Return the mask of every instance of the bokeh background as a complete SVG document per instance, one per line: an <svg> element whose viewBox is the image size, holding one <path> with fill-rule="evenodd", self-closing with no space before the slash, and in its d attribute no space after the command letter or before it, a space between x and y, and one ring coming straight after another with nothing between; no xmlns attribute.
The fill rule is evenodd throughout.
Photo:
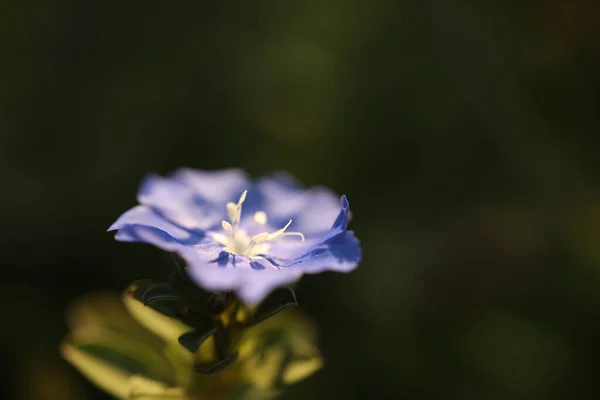
<svg viewBox="0 0 600 400"><path fill-rule="evenodd" d="M596 398L600 345L600 5L594 1L352 0L165 2L4 0L0 1L0 237L1 255L0 304L3 399L107 399L59 357L55 349L66 331L63 312L72 300L92 290L121 291L133 279L164 276L169 265L162 253L147 245L117 243L105 229L125 210L135 204L136 187L147 172L167 173L180 166L208 169L242 167L255 177L273 170L288 170L307 185L322 184L348 196L354 215L352 226L363 243L364 263L350 275L325 274L304 279L297 293L302 308L317 320L326 366L319 374L289 389L284 399L539 399Z"/></svg>

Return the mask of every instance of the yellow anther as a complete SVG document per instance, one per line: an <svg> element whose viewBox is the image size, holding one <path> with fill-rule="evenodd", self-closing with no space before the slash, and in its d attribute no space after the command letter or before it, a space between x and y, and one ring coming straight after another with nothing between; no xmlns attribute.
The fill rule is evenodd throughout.
<svg viewBox="0 0 600 400"><path fill-rule="evenodd" d="M228 202L226 206L227 210L228 219L231 221L234 221L236 217L237 213L237 206L236 204L232 202Z"/></svg>
<svg viewBox="0 0 600 400"><path fill-rule="evenodd" d="M226 221L222 221L222 226L225 231L229 234L231 235L233 231L233 228L231 224L230 223Z"/></svg>
<svg viewBox="0 0 600 400"><path fill-rule="evenodd" d="M238 202L238 206L242 206L240 205L245 201L247 193L247 190L245 190L240 197L239 201Z"/></svg>
<svg viewBox="0 0 600 400"><path fill-rule="evenodd" d="M267 214L263 211L259 211L254 214L254 221L259 224L262 225L266 224L267 222Z"/></svg>

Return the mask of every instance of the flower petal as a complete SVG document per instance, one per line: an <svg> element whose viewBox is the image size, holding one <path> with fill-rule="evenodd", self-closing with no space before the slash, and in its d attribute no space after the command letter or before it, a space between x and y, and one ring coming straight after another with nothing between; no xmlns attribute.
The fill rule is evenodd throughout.
<svg viewBox="0 0 600 400"><path fill-rule="evenodd" d="M289 269L282 269L280 270L256 271L248 272L248 275L239 288L237 294L242 301L247 304L254 305L259 303L273 290L278 287L288 285L298 280L303 275L300 271Z"/></svg>
<svg viewBox="0 0 600 400"><path fill-rule="evenodd" d="M288 177L284 175L274 175L260 180L256 185L262 196L264 210L267 214L271 225L278 226L286 223L289 219L293 219L293 230L301 232L307 236L328 230L339 211L339 202L336 195L328 189L321 187L316 187L304 190Z"/></svg>
<svg viewBox="0 0 600 400"><path fill-rule="evenodd" d="M345 272L353 270L361 260L362 254L359 240L355 237L353 232L347 230L349 215L349 202L344 194L340 200L342 208L334 222L330 230L323 240L306 254L298 259L302 263L298 266L303 269L306 273L317 273L326 270Z"/></svg>
<svg viewBox="0 0 600 400"><path fill-rule="evenodd" d="M175 180L187 187L193 189L194 193L206 200L220 207L224 207L227 202L237 200L243 191L248 189L251 184L246 174L241 169L228 169L213 171L202 171L185 168L180 168L173 176Z"/></svg>
<svg viewBox="0 0 600 400"><path fill-rule="evenodd" d="M115 235L115 239L119 241L130 242L137 242L148 243L167 251L174 251L182 254L189 252L194 252L195 246L188 245L179 240L174 238L164 231L154 227L139 225L127 225L119 230Z"/></svg>
<svg viewBox="0 0 600 400"><path fill-rule="evenodd" d="M351 271L357 267L362 258L362 254L359 241L351 231L345 231L334 236L312 249L311 252L300 258L300 263L295 266L300 269L305 273L315 274L328 270L342 272L347 272Z"/></svg>
<svg viewBox="0 0 600 400"><path fill-rule="evenodd" d="M131 226L144 226L156 229L171 237L173 239L181 243L194 244L200 242L204 233L191 231L178 226L170 221L164 218L154 210L146 206L140 205L129 210L119 217L116 222L111 225L108 231L116 230L120 231ZM142 240L126 240L129 241L144 241Z"/></svg>
<svg viewBox="0 0 600 400"><path fill-rule="evenodd" d="M252 268L249 259L245 258L238 261L237 269L230 265L226 268L220 268L213 265L205 265L191 264L188 268L188 272L191 278L200 286L209 291L234 291L244 303L250 305L255 305L259 303L275 288L289 284L299 279L303 271L288 269L275 270L266 268L261 270ZM261 264L265 265L266 261Z"/></svg>
<svg viewBox="0 0 600 400"><path fill-rule="evenodd" d="M162 177L154 175L149 175L143 181L138 192L138 203L151 207L159 212L166 218L183 227L190 229L205 230L215 226L224 218L225 212L224 204L216 203L209 198L200 193L192 186L181 178L167 177ZM182 174L181 170L174 175Z"/></svg>
<svg viewBox="0 0 600 400"><path fill-rule="evenodd" d="M189 231L197 236L203 236L206 230L219 226L225 215L225 206L226 202L233 199L249 186L248 179L242 171L233 169L210 172L203 172L183 168L178 170L171 177L162 177L155 175L149 175L143 181L138 192L138 199L139 203L153 210L158 215L175 226ZM128 234L124 233L119 236L121 240L137 241ZM148 223L143 225L154 226L168 233L170 231L163 229L158 222L154 224ZM170 235L177 239L181 237L177 235ZM114 223L112 229L116 229Z"/></svg>
<svg viewBox="0 0 600 400"><path fill-rule="evenodd" d="M349 214L349 202L344 194L339 200L336 212L338 217L332 218L326 230L321 232L319 237L315 235L304 241L299 241L292 238L286 241L282 240L273 244L269 252L274 257L281 259L303 259L307 258L309 253L318 248L326 248L328 244L335 240L335 236L345 233L348 224ZM340 202L342 208L340 209Z"/></svg>

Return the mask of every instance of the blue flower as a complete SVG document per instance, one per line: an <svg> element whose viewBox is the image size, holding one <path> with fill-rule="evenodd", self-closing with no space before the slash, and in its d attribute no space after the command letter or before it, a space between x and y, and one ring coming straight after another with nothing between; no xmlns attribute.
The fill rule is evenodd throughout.
<svg viewBox="0 0 600 400"><path fill-rule="evenodd" d="M209 291L235 291L242 301L248 304L257 304L274 288L294 282L304 274L313 274L328 270L347 272L356 268L362 256L359 242L347 227L349 216L349 203L344 195L340 200L328 190L323 188L302 189L290 176L279 174L265 177L252 183L242 170L232 169L208 172L183 168L176 171L169 177L149 176L142 182L138 195L139 205L125 212L108 230L117 230L115 238L122 241L146 242L168 251L177 252L186 261L189 275L199 285Z"/></svg>

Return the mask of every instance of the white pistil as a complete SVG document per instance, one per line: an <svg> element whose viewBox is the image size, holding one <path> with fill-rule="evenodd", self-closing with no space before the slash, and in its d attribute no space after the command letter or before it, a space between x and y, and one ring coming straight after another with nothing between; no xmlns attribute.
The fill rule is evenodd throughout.
<svg viewBox="0 0 600 400"><path fill-rule="evenodd" d="M235 254L243 254L252 257L268 249L266 242L274 241L286 236L299 236L304 242L305 238L301 232L286 232L286 229L292 224L292 219L282 228L272 233L264 232L255 235L249 240L244 231L238 231L241 216L242 204L246 200L247 191L244 191L241 196L237 204L230 202L226 205L228 217L230 221L222 221L222 226L227 234L227 238L221 243L225 244L227 250ZM264 226L267 222L267 214L263 211L259 211L254 214L254 222Z"/></svg>

